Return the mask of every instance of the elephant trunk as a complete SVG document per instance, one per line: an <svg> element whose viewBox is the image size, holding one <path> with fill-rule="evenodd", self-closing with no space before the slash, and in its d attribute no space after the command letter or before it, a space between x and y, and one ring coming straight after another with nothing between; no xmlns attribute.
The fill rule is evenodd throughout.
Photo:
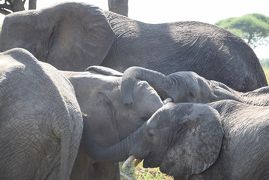
<svg viewBox="0 0 269 180"><path fill-rule="evenodd" d="M110 161L115 162L122 161L128 158L131 152L132 148L133 145L140 140L143 133L142 133L144 126L141 126L141 127L131 134L124 139L117 143L110 146L103 147L97 144L91 137L92 137L89 132L83 131L82 144L85 149L87 154L92 158L97 161ZM87 126L83 128L87 129Z"/></svg>
<svg viewBox="0 0 269 180"><path fill-rule="evenodd" d="M148 82L158 93L161 97L163 99L164 99L168 96L167 94L167 90L171 87L172 83L168 77L167 77L163 74L159 72L154 71L139 67L132 67L130 68L129 68L123 73L121 87L121 92L123 103L128 104L134 103L133 102L133 95L132 93L137 80L144 80Z"/></svg>

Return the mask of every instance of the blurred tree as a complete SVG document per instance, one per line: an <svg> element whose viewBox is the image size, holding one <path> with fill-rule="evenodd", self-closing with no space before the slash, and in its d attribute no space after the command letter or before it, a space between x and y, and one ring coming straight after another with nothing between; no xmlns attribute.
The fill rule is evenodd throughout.
<svg viewBox="0 0 269 180"><path fill-rule="evenodd" d="M25 10L25 6L24 8L25 2L27 0L0 0L0 13L6 15L10 13L20 11ZM36 0L29 0L29 9L36 9Z"/></svg>
<svg viewBox="0 0 269 180"><path fill-rule="evenodd" d="M243 39L254 48L260 45L264 45L269 44L268 35L269 37L269 17L265 16L261 14L249 14L239 17L230 18L218 21L216 25L228 30L233 33L237 35Z"/></svg>
<svg viewBox="0 0 269 180"><path fill-rule="evenodd" d="M36 4L37 0L29 0L29 9L36 9Z"/></svg>
<svg viewBox="0 0 269 180"><path fill-rule="evenodd" d="M108 0L108 6L110 11L126 16L128 16L128 0Z"/></svg>

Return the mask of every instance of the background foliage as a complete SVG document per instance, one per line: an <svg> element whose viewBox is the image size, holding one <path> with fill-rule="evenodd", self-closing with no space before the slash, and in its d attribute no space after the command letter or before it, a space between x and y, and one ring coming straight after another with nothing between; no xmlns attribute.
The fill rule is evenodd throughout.
<svg viewBox="0 0 269 180"><path fill-rule="evenodd" d="M255 47L259 45L264 45L269 44L269 40L267 38L269 35L269 17L266 16L261 14L253 13L255 14L249 14L239 17L234 17L218 21L216 25L228 30L233 33L245 40L245 41L253 47Z"/></svg>

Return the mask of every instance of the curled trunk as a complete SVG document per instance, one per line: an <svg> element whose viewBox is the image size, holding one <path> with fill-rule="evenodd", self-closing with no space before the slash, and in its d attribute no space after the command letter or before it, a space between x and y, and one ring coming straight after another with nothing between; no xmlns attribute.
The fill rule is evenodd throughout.
<svg viewBox="0 0 269 180"><path fill-rule="evenodd" d="M144 80L148 82L158 93L161 97L163 99L167 98L168 97L167 90L171 87L172 83L169 78L167 78L164 74L151 70L139 67L132 67L127 69L124 73L122 77L121 90L122 99L124 104L129 104L133 103L133 95L132 93L137 80Z"/></svg>

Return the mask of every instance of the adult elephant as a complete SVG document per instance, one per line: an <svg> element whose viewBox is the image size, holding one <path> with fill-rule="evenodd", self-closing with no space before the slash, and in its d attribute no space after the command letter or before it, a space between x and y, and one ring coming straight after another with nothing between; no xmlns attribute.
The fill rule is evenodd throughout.
<svg viewBox="0 0 269 180"><path fill-rule="evenodd" d="M26 50L17 48L1 53L0 54L0 100L1 104L0 109L0 179L10 180L13 179L27 180L32 179L56 179L65 180L69 179L76 156L79 148L81 136L83 129L83 123L80 109L75 96L73 88L69 81L50 65L37 61L35 57Z"/></svg>
<svg viewBox="0 0 269 180"><path fill-rule="evenodd" d="M231 180L249 180L268 179L269 163L269 146L267 142L269 135L269 118L268 120L269 111L267 107L263 106L256 106L247 104L232 100L223 100L207 104L183 103L176 104L172 103L168 103L161 108L143 125L125 139L118 143L106 148L100 147L92 140L88 141L88 146L95 146L95 148L87 148L92 157L101 160L104 158L112 161L116 161L125 159L129 156L144 160L144 167L159 167L162 172L180 179L199 180L224 179Z"/></svg>
<svg viewBox="0 0 269 180"><path fill-rule="evenodd" d="M6 50L15 47L22 47L27 49L35 55L38 59L49 63L62 70L82 70L91 65L100 65L109 67L122 72L128 67L137 65L159 71L165 74L186 70L193 71L206 78L219 81L238 91L249 91L267 85L264 73L258 60L252 49L241 39L225 30L209 24L198 22L182 22L159 24L146 24L111 12L103 11L96 7L90 5L79 3L65 3L41 10L29 11L17 13L6 16L3 22L0 38L0 50Z"/></svg>
<svg viewBox="0 0 269 180"><path fill-rule="evenodd" d="M108 68L102 67L94 66L87 68L87 72L83 72L61 71L61 72L73 85L77 99L81 109L85 116L84 123L84 135L82 139L82 143L74 166L71 178L75 180L77 179L81 180L84 179L105 180L110 179L112 180L119 179L118 166L116 162L109 162L109 160L102 162L96 161L90 157L85 149L85 144L88 140L88 136L101 146L106 147L116 143L122 140L135 130L142 124L157 110L163 105L162 101L154 89L150 87L148 83L137 80L132 91L135 99L132 105L128 106L121 102L121 95L120 86L122 79L122 73Z"/></svg>
<svg viewBox="0 0 269 180"><path fill-rule="evenodd" d="M122 99L125 104L130 104L133 102L134 98L132 94L132 90L137 80L143 80L148 82L158 93L162 99L170 98L174 102L190 102L205 103L227 99L234 100L245 103L254 105L265 106L269 106L269 87L267 86L251 91L243 93L235 90L220 82L212 80L208 80L194 72L189 71L185 71L177 72L167 75L162 74L162 73L144 68L138 67L131 67L123 72L121 87Z"/></svg>

